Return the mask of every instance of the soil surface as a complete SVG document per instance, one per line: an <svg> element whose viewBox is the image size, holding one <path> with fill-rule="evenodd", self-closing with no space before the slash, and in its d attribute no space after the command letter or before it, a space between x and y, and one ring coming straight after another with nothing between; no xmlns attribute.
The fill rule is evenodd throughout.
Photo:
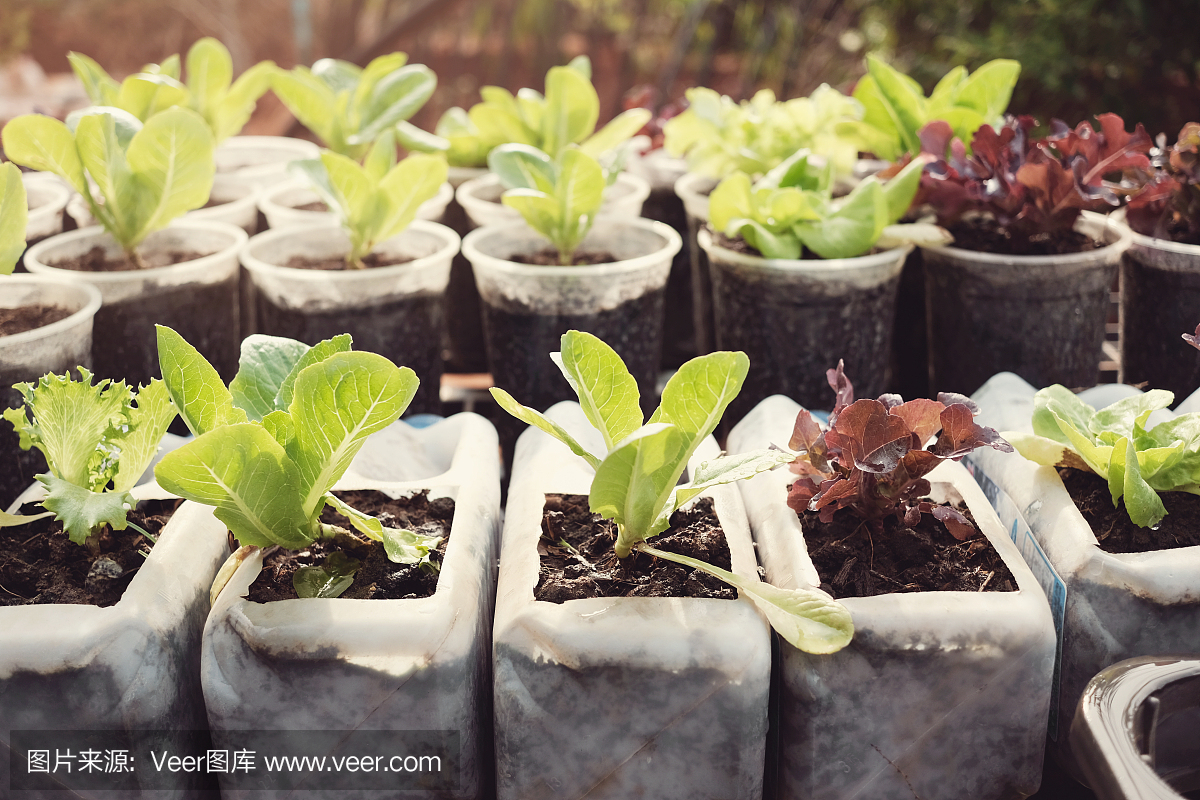
<svg viewBox="0 0 1200 800"><path fill-rule="evenodd" d="M587 495L547 494L542 521L542 536L538 546L541 568L534 599L557 603L592 597L677 597L737 599L737 590L703 572L636 551L626 559L618 559L613 551L617 531L616 524L589 512ZM670 528L649 541L655 548L696 558L726 570L731 570L730 552L711 500L703 497L693 507L674 512Z"/></svg>
<svg viewBox="0 0 1200 800"><path fill-rule="evenodd" d="M281 266L296 269L325 270L327 271L344 270L348 269L345 259L341 257L321 259L308 258L301 256L293 256ZM409 262L415 260L407 256L392 256L370 253L362 259L367 268L374 268L390 266Z"/></svg>
<svg viewBox="0 0 1200 800"><path fill-rule="evenodd" d="M1186 492L1165 492L1159 493L1167 512L1156 530L1135 525L1130 519L1122 499L1117 507L1113 505L1107 481L1094 473L1071 468L1059 468L1058 471L1068 492L1095 535L1102 550L1111 553L1141 553L1200 545L1200 497Z"/></svg>
<svg viewBox="0 0 1200 800"><path fill-rule="evenodd" d="M1008 231L1000 227L995 220L988 217L979 217L963 221L948 228L954 238L953 247L974 251L1010 255L1031 255L1035 256L1069 254L1092 250L1105 246L1080 232L1071 230L1042 233L1029 238L1015 237Z"/></svg>
<svg viewBox="0 0 1200 800"><path fill-rule="evenodd" d="M95 246L80 256L55 262L50 265L57 268L88 272L102 272L131 271L168 266L202 258L212 254L195 251L167 250L154 251L141 256L141 264L135 263L122 253L111 258L103 247Z"/></svg>
<svg viewBox="0 0 1200 800"><path fill-rule="evenodd" d="M830 524L820 522L818 512L805 511L801 516L805 539L810 555L821 579L821 588L839 599L925 591L1017 591L1015 579L991 543L982 534L961 542L952 536L942 522L925 513L913 529L906 528L893 517L885 518L883 533L874 533L847 509L841 509ZM968 509L958 504L958 509L974 524L974 519Z"/></svg>
<svg viewBox="0 0 1200 800"><path fill-rule="evenodd" d="M0 337L12 335L46 326L70 316L70 311L61 307L46 305L30 305L13 308L6 308L0 307Z"/></svg>
<svg viewBox="0 0 1200 800"><path fill-rule="evenodd" d="M560 263L557 250L546 248L534 253L515 254L510 257L512 262L540 266L564 266ZM600 252L576 252L570 266L583 266L613 263L619 260L607 250Z"/></svg>
<svg viewBox="0 0 1200 800"><path fill-rule="evenodd" d="M329 212L328 204L318 200L298 205L292 206L295 210L321 212Z"/></svg>
<svg viewBox="0 0 1200 800"><path fill-rule="evenodd" d="M71 542L59 522L47 517L28 524L0 529L0 606L47 604L88 604L107 607L117 603L134 575L145 560L140 551L149 550L153 545L132 526L123 531L114 531L106 527L101 537L99 557L86 547ZM182 500L141 501L138 508L128 514L129 521L143 528L156 538ZM42 511L41 506L25 506L22 513L33 515Z"/></svg>
<svg viewBox="0 0 1200 800"><path fill-rule="evenodd" d="M414 565L397 564L389 560L383 545L354 535L330 540L320 540L301 551L277 550L265 557L262 571L249 590L248 599L259 603L298 598L291 579L299 567L320 565L328 553L340 551L362 562L349 589L339 597L355 599L408 599L429 597L435 592L439 573L423 571ZM337 496L353 508L379 518L385 526L405 529L442 538L430 560L441 566L450 534L455 502L447 497L429 500L427 489L407 498L393 499L378 491L356 491L334 492ZM322 522L349 528L348 520L328 506L322 512Z"/></svg>

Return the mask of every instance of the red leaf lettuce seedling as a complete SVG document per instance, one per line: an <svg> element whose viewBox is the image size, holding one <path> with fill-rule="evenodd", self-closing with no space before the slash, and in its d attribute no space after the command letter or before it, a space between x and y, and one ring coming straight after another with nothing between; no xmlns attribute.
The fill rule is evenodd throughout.
<svg viewBox="0 0 1200 800"><path fill-rule="evenodd" d="M699 560L654 548L646 541L669 527L670 514L710 487L746 479L786 462L791 456L772 449L720 457L701 463L685 484L678 483L694 451L716 427L726 407L739 392L748 370L748 359L742 352L718 352L695 358L680 367L664 388L660 406L644 425L637 384L619 356L596 336L572 330L562 336L561 351L551 356L576 393L587 420L602 434L607 453L593 454L562 427L535 410L518 404L508 393L495 387L491 391L498 403L512 415L560 440L596 470L588 500L591 511L617 523L616 556L626 558L635 550L701 570L741 590L761 610L778 633L797 648L814 653L836 652L852 639L853 627L848 610L821 591L809 589L786 590L729 572Z"/></svg>
<svg viewBox="0 0 1200 800"><path fill-rule="evenodd" d="M799 476L789 489L788 504L795 512L819 511L821 521L829 523L838 509L846 508L877 531L882 529L883 520L890 516L910 527L917 524L924 512L943 522L954 537L963 541L978 532L958 510L922 499L932 488L925 476L943 460L959 460L977 447L986 446L1007 453L1014 449L992 429L976 424L973 419L979 408L967 397L952 393L940 393L937 401L921 398L905 402L898 394L884 394L878 400L854 399L853 386L844 373L840 360L836 369L827 370L827 378L837 397L825 429L803 408L797 416L789 447L799 454L790 468Z"/></svg>
<svg viewBox="0 0 1200 800"><path fill-rule="evenodd" d="M1127 209L1127 216L1130 226L1139 233L1156 238L1200 245L1200 123L1190 121L1181 129L1176 144L1167 149L1164 135L1160 134L1156 146L1151 152L1153 172L1148 175L1143 186L1130 198Z"/></svg>
<svg viewBox="0 0 1200 800"><path fill-rule="evenodd" d="M195 439L164 457L154 471L160 486L182 497L215 507L214 513L244 546L267 547L302 549L317 539L352 535L347 530L319 521L326 503L349 519L354 529L371 540L381 542L392 562L425 565L439 539L383 526L380 520L351 508L330 492L369 436L396 421L412 399L419 382L414 372L373 353L351 352L351 336L342 335L310 347L294 340L257 335L244 340L238 373L227 389L211 365L175 331L158 325L160 365L166 385ZM358 561L338 552L328 555L323 566L298 569L292 582L300 597L337 597L351 585ZM214 597L230 574L225 569L214 587Z"/></svg>

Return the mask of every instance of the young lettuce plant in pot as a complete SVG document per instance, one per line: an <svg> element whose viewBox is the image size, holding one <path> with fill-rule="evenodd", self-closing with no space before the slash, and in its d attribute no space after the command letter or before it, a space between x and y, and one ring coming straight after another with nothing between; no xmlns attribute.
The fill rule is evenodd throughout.
<svg viewBox="0 0 1200 800"><path fill-rule="evenodd" d="M831 170L801 151L753 184L747 174L738 171L720 183L711 196L711 230L701 230L698 241L708 255L712 280L717 345L746 351L752 361L746 389L731 408L731 419L739 419L766 396L782 392L813 408L826 404L822 383L812 378L841 351L849 352L852 368L867 376L869 391L882 392L889 384L891 338L901 268L913 241L944 242L949 238L939 227L926 224L895 224L908 210L919 184L922 163L914 161L885 184L873 176L864 180L846 197L834 200L830 191Z"/></svg>
<svg viewBox="0 0 1200 800"><path fill-rule="evenodd" d="M296 162L330 208L336 209L339 223L273 229L252 238L240 256L256 287L258 328L261 333L292 338L311 344L348 331L366 349L419 370L425 379L409 411L417 413L440 412L439 389L442 365L443 298L453 254L458 251L460 240L452 230L437 223L415 219L420 206L434 195L445 181L447 168L442 155L414 154L397 163L394 139L389 131L379 138L363 164L328 150L317 160Z"/></svg>
<svg viewBox="0 0 1200 800"><path fill-rule="evenodd" d="M590 334L569 330L552 357L580 401L556 405L543 415L498 388L491 392L504 410L534 427L519 440L504 527L495 632L497 774L499 798L525 798L548 785L564 796L685 798L698 797L761 797L770 663L769 623L785 640L812 653L834 653L849 642L855 630L847 612L816 587L785 591L760 581L740 499L731 483L780 465L791 455L767 448L734 457L723 456L710 435L748 372L745 354L719 351L689 361L666 383L661 404L644 425L637 384L615 351ZM585 752L561 744L581 736L605 745Z"/></svg>
<svg viewBox="0 0 1200 800"><path fill-rule="evenodd" d="M1084 777L1067 738L1087 683L1103 669L1125 659L1163 653L1196 651L1200 646L1200 523L1200 413L1171 413L1171 391L1116 385L1097 386L1077 396L1059 384L1038 390L1013 374L1001 374L989 380L975 396L989 423L1013 429L1002 434L1017 448L1017 454L985 454L976 459L977 477L1019 520L1018 527L1037 543L1040 553L1031 553L1054 575L1062 650L1056 672L1050 751L1080 781ZM1195 409L1194 399L1179 407Z"/></svg>
<svg viewBox="0 0 1200 800"><path fill-rule="evenodd" d="M598 94L591 82L591 61L583 54L564 66L552 67L546 74L543 93L531 88L522 88L514 95L500 86L483 86L480 91L483 100L467 110L455 107L444 112L435 131L449 142L450 182L456 187L456 200L447 210L448 222L461 236L478 226L519 218L499 200L506 187L495 174L488 173L490 152L500 145L520 144L538 148L554 159L566 146L579 145L604 165L610 183L605 191L605 213L637 217L650 189L641 178L621 172L631 140L650 116L644 109L628 109L597 130L600 107ZM450 365L457 372L485 372L487 367L479 297L469 263L462 257L455 258L448 295Z"/></svg>
<svg viewBox="0 0 1200 800"><path fill-rule="evenodd" d="M507 387L540 411L569 396L569 390L554 380L543 367L544 354L553 350L562 334L571 329L588 331L610 343L642 387L655 384L660 357L665 286L673 257L681 245L680 236L666 225L648 220L600 215L605 181L600 163L579 148L567 148L554 160L534 147L507 144L494 150L490 162L507 183L521 187L505 192L504 204L519 211L524 220L476 229L463 240L463 253L471 263L482 302L489 368L495 383ZM501 440L509 457L519 428L501 422Z"/></svg>
<svg viewBox="0 0 1200 800"><path fill-rule="evenodd" d="M1057 382L1074 387L1096 384L1111 289L1121 252L1130 244L1124 228L1095 213L1116 207L1124 190L1115 178L1148 167L1149 138L1139 124L1131 135L1117 115L1101 114L1097 131L1086 120L1073 130L1056 120L1046 138L1031 137L1035 122L1031 117L1010 118L1002 127L983 126L974 133L969 154L946 122L932 122L921 130L924 150L938 159L926 167L917 203L930 203L940 223L955 237L955 246L923 248L927 290L931 381L935 390L953 386L972 393L997 371L1010 370L1039 386Z"/></svg>
<svg viewBox="0 0 1200 800"><path fill-rule="evenodd" d="M42 115L23 115L6 124L2 136L6 154L16 163L60 175L83 197L99 226L63 233L31 247L24 258L28 271L90 284L100 291L104 303L96 314L91 362L98 377L126 380L130 385L147 385L158 373L154 323L170 324L183 331L224 374L232 376L236 364L239 336L237 251L247 239L244 230L224 223L177 219L207 201L213 178L213 137L201 115L185 108L170 108L142 121L116 108L94 108L72 118L74 128Z"/></svg>
<svg viewBox="0 0 1200 800"><path fill-rule="evenodd" d="M415 432L397 420L417 391L418 377L377 354L351 351L351 337L343 334L310 347L294 340L258 335L244 341L239 372L227 390L211 367L182 338L165 328L159 330L166 383L196 439L164 457L154 471L161 486L210 506L242 546L229 559L212 587L212 611L205 629L200 672L215 746L283 756L299 747L306 756L336 757L415 752L441 759L434 773L392 774L350 786L312 775L298 776L312 790L377 789L424 789L427 797L476 797L486 788L486 740L490 614L499 508L499 473L494 428L475 414L461 414ZM263 786L248 775L221 775L223 797L257 797L262 787L285 793L286 784Z"/></svg>
<svg viewBox="0 0 1200 800"><path fill-rule="evenodd" d="M907 401L894 394L857 400L840 364L826 373L837 399L826 426L788 397L767 397L729 433L728 448L735 455L785 441L796 457L790 472L763 473L739 485L767 580L783 588L822 587L845 605L854 620L855 640L836 654L816 657L783 643L776 666L781 673L779 763L768 766L782 798L981 798L1023 797L1035 792L1040 782L1055 644L1054 625L1037 580L969 473L955 462L974 449L1012 451L995 431L975 423L972 401L957 394Z"/></svg>
<svg viewBox="0 0 1200 800"><path fill-rule="evenodd" d="M184 503L153 484L137 485L177 412L163 383L157 379L135 393L122 382L92 381L91 373L80 367L80 380L53 374L17 386L25 406L5 410L0 426L18 433L22 448L40 450L48 468L0 520L0 690L6 699L0 708L0 734L15 757L0 764L0 780L17 790L23 777L11 765L26 763L23 750L39 748L34 731L59 730L61 748L78 744L67 731L100 730L111 740L124 739L139 764L149 749L194 752L207 747L206 723L197 667L209 585L228 553L225 530L204 507ZM130 797L177 796L178 790L207 788L207 775L156 774L148 769L110 777L102 788L126 791ZM86 775L55 775L53 789L87 789Z"/></svg>
<svg viewBox="0 0 1200 800"><path fill-rule="evenodd" d="M1139 189L1130 197L1125 220L1133 232L1130 247L1123 253L1121 264L1121 380L1125 383L1146 383L1173 392L1177 398L1185 398L1200 387L1200 355L1185 348L1174 334L1192 328L1200 289L1200 123L1189 122L1181 130L1175 143L1167 148L1164 134L1159 136L1157 145L1151 152L1152 170L1141 178Z"/></svg>

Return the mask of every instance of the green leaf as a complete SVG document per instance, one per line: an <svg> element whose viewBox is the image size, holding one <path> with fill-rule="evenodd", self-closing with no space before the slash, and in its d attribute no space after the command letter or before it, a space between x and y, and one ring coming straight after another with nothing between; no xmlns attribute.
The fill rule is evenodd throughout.
<svg viewBox="0 0 1200 800"><path fill-rule="evenodd" d="M592 78L592 68L590 58L584 53L573 58L568 64L566 68L577 72L586 79L590 81Z"/></svg>
<svg viewBox="0 0 1200 800"><path fill-rule="evenodd" d="M327 555L319 567L299 567L293 575L293 586L300 598L337 598L353 585L354 576L362 564L359 560L336 551Z"/></svg>
<svg viewBox="0 0 1200 800"><path fill-rule="evenodd" d="M241 346L238 372L229 386L233 404L247 413L249 420L260 420L277 409L276 400L285 381L305 354L310 350L309 346L292 339L256 334L243 339Z"/></svg>
<svg viewBox="0 0 1200 800"><path fill-rule="evenodd" d="M581 141L594 130L599 114L599 98L590 80L577 69L569 67L551 67L546 76L546 107L542 123L542 147L551 157L557 157L568 145Z"/></svg>
<svg viewBox="0 0 1200 800"><path fill-rule="evenodd" d="M1169 407L1174 399L1174 393L1164 390L1152 390L1125 398L1095 412L1085 429L1098 436L1101 431L1111 431L1120 436L1132 437L1134 433L1134 423L1138 418L1155 410Z"/></svg>
<svg viewBox="0 0 1200 800"><path fill-rule="evenodd" d="M279 444L283 446L286 451L293 447L295 436L295 424L290 414L283 410L277 410L269 413L261 420L263 426Z"/></svg>
<svg viewBox="0 0 1200 800"><path fill-rule="evenodd" d="M27 196L19 169L13 163L0 164L0 275L11 274L25 249L25 236L28 215Z"/></svg>
<svg viewBox="0 0 1200 800"><path fill-rule="evenodd" d="M572 330L561 336L560 352L550 355L578 397L581 407L590 423L603 434L606 447L610 450L642 425L643 417L639 402L640 395L637 384L618 354L597 337L589 333Z"/></svg>
<svg viewBox="0 0 1200 800"><path fill-rule="evenodd" d="M279 389L275 402L275 407L279 409L286 409L290 407L293 399L295 383L300 373L309 366L320 363L339 353L347 353L351 351L352 343L352 338L350 334L341 334L322 341L308 349L295 364Z"/></svg>
<svg viewBox="0 0 1200 800"><path fill-rule="evenodd" d="M36 477L47 488L47 497L41 501L42 506L55 514L57 520L61 522L71 541L82 546L91 534L107 524L115 530L124 530L127 526L126 514L136 505L136 500L126 491L97 493L47 472Z"/></svg>
<svg viewBox="0 0 1200 800"><path fill-rule="evenodd" d="M149 234L160 229L185 212L201 207L208 201L215 171L213 137L203 119L194 112L183 108L171 108L150 118L130 142L127 152L128 163L145 192L153 199L153 204L131 241L123 243L128 247L137 244Z"/></svg>
<svg viewBox="0 0 1200 800"><path fill-rule="evenodd" d="M534 409L519 404L504 390L494 387L489 390L498 405L514 417L547 433L567 446L572 452L585 460L595 469L600 466L601 460L582 446L563 428Z"/></svg>
<svg viewBox="0 0 1200 800"><path fill-rule="evenodd" d="M1124 451L1123 499L1131 520L1136 524L1143 527L1151 527L1158 524L1167 512L1159 496L1146 482L1143 478L1137 453L1133 447L1128 446L1128 440L1121 440L1127 444ZM1121 449L1119 445L1113 449L1113 461L1118 458L1117 453Z"/></svg>
<svg viewBox="0 0 1200 800"><path fill-rule="evenodd" d="M553 193L557 175L557 168L551 157L538 148L521 144L505 144L493 149L487 159L489 169L498 176L505 189L529 189L548 194Z"/></svg>
<svg viewBox="0 0 1200 800"><path fill-rule="evenodd" d="M129 411L128 431L109 439L120 449L118 470L113 480L115 492L124 492L132 489L158 451L160 443L178 412L163 381L152 379L149 385L141 388L137 394L135 407Z"/></svg>
<svg viewBox="0 0 1200 800"><path fill-rule="evenodd" d="M332 58L323 58L314 62L311 71L313 76L324 83L336 93L353 92L359 83L363 72L362 68L348 61Z"/></svg>
<svg viewBox="0 0 1200 800"><path fill-rule="evenodd" d="M298 66L288 72L277 68L271 71L271 88L293 115L330 147L336 147L334 129L336 118L335 111L337 100L333 89L303 66Z"/></svg>
<svg viewBox="0 0 1200 800"><path fill-rule="evenodd" d="M214 135L215 142L219 144L229 137L238 134L249 120L258 100L270 87L276 67L272 61L264 61L253 65L239 76L217 104L214 112L206 116Z"/></svg>
<svg viewBox="0 0 1200 800"><path fill-rule="evenodd" d="M872 177L859 184L845 200L842 206L830 216L819 222L801 222L794 227L795 235L811 250L824 259L838 259L855 257L868 252L879 238L887 222L888 214L887 199L878 181Z"/></svg>
<svg viewBox="0 0 1200 800"><path fill-rule="evenodd" d="M383 526L380 520L351 507L331 493L326 493L325 498L326 502L332 505L339 513L348 518L355 529L372 539L383 543L389 559L394 563L414 565L429 561L429 555L441 541L441 537L427 536L407 530Z"/></svg>
<svg viewBox="0 0 1200 800"><path fill-rule="evenodd" d="M198 436L223 426L247 421L247 413L234 405L233 397L216 371L201 354L175 331L166 326L156 325L160 368L164 383L180 415L191 432Z"/></svg>
<svg viewBox="0 0 1200 800"><path fill-rule="evenodd" d="M593 158L597 158L621 145L639 132L650 120L652 115L649 110L642 108L634 108L625 111L615 117L605 126L582 142L581 149Z"/></svg>
<svg viewBox="0 0 1200 800"><path fill-rule="evenodd" d="M436 88L437 80L434 72L424 65L410 64L395 70L378 81L372 90L363 113L360 130L346 138L350 145L369 144L386 129L413 116L428 100Z"/></svg>
<svg viewBox="0 0 1200 800"><path fill-rule="evenodd" d="M918 157L905 166L900 172L883 184L882 191L887 204L887 224L896 223L905 215L911 206L920 184L920 179L927 160Z"/></svg>
<svg viewBox="0 0 1200 800"><path fill-rule="evenodd" d="M397 162L396 145L396 139L394 131L388 130L381 134L379 138L373 143L362 165L367 176L371 181L379 182Z"/></svg>
<svg viewBox="0 0 1200 800"><path fill-rule="evenodd" d="M1011 431L1006 431L1000 435L1023 457L1043 466L1072 466L1078 468L1086 468L1086 463L1067 445L1061 442L1034 434Z"/></svg>
<svg viewBox="0 0 1200 800"><path fill-rule="evenodd" d="M530 227L555 244L564 238L561 233L560 205L553 197L540 191L525 189L513 189L505 192L502 197L502 203L516 210Z"/></svg>
<svg viewBox="0 0 1200 800"><path fill-rule="evenodd" d="M596 161L579 150L569 149L561 154L558 164L558 174L554 194L560 207L559 216L562 227L560 240L553 242L561 253L572 253L590 230L602 205L605 181L602 169Z"/></svg>
<svg viewBox="0 0 1200 800"><path fill-rule="evenodd" d="M1091 435L1092 427L1091 423L1096 411L1059 383L1039 390L1035 395L1032 422L1034 433L1047 438L1069 444L1070 442L1062 428L1061 421L1074 427L1077 431Z"/></svg>
<svg viewBox="0 0 1200 800"><path fill-rule="evenodd" d="M723 180L711 193L709 201L709 213L710 223L713 229L727 234L732 221L743 218L751 218L753 214L752 186L749 176L742 172L735 172Z"/></svg>
<svg viewBox="0 0 1200 800"><path fill-rule="evenodd" d="M187 104L189 97L187 89L177 80L167 75L140 73L127 77L121 84L115 105L128 112L145 123L158 114L173 107Z"/></svg>
<svg viewBox="0 0 1200 800"><path fill-rule="evenodd" d="M244 422L224 426L208 432L164 456L155 469L156 479L162 488L181 497L215 507L214 513L243 545L267 546L277 544L292 549L302 548L314 538L308 514L299 502L300 472L281 446L261 424Z"/></svg>
<svg viewBox="0 0 1200 800"><path fill-rule="evenodd" d="M0 528L20 526L45 517L53 516L53 512L47 511L39 514L31 515L18 515L0 511Z"/></svg>
<svg viewBox="0 0 1200 800"><path fill-rule="evenodd" d="M72 134L65 124L55 119L39 114L30 114L17 117L5 125L2 131L2 143L5 154L13 162L34 170L50 172L63 178L78 192L86 197L89 193L82 165Z"/></svg>
<svg viewBox="0 0 1200 800"><path fill-rule="evenodd" d="M984 123L990 124L1000 119L1007 108L1021 69L1019 61L1004 59L996 59L979 67L961 86L957 99L958 104L971 107L982 115Z"/></svg>
<svg viewBox="0 0 1200 800"><path fill-rule="evenodd" d="M749 358L740 351L721 351L694 358L683 364L669 380L663 390L660 407L651 418L650 422L668 422L674 424L686 438L688 459L703 439L714 431L728 405L739 393L748 372Z"/></svg>
<svg viewBox="0 0 1200 800"><path fill-rule="evenodd" d="M795 454L776 449L763 449L732 455L722 456L700 464L687 484L676 489L673 502L668 504L669 514L709 488L751 478L758 474L795 461Z"/></svg>
<svg viewBox="0 0 1200 800"><path fill-rule="evenodd" d="M383 429L397 420L411 401L420 383L411 369L398 367L384 357L372 353L352 352L336 354L301 371L295 383L295 393L288 409L296 426L295 448L291 451L299 471L301 503L305 513L311 515L325 494L343 474L369 435Z"/></svg>
<svg viewBox="0 0 1200 800"><path fill-rule="evenodd" d="M439 153L445 154L451 149L451 141L441 136L430 133L406 121L399 121L394 129L399 144L410 152Z"/></svg>
<svg viewBox="0 0 1200 800"><path fill-rule="evenodd" d="M85 92L93 105L115 105L120 86L96 61L86 55L73 51L68 54L68 59L73 70L83 85Z"/></svg>
<svg viewBox="0 0 1200 800"><path fill-rule="evenodd" d="M906 152L913 153L920 152L920 143L916 133L925 124L924 100L923 93L918 85L910 78L874 56L868 56L867 60L869 73L873 79L884 104L884 108L896 130Z"/></svg>
<svg viewBox="0 0 1200 800"><path fill-rule="evenodd" d="M613 550L619 558L627 557L635 543L642 541L666 529L670 514L662 514L690 455L686 437L676 426L665 423L651 423L640 428L612 449L598 467L589 493L589 509L604 518L614 520L618 526L618 537Z"/></svg>
<svg viewBox="0 0 1200 800"><path fill-rule="evenodd" d="M191 107L209 122L215 134L216 126L212 125L218 109L233 80L233 65L229 50L215 38L204 37L194 43L188 52L186 60L187 76L186 84L191 96Z"/></svg>
<svg viewBox="0 0 1200 800"><path fill-rule="evenodd" d="M434 197L448 178L448 168L444 156L419 153L414 153L399 162L380 182L379 188L391 201L388 213L381 224L379 240L385 240L397 235L406 229L417 216L420 206Z"/></svg>
<svg viewBox="0 0 1200 800"><path fill-rule="evenodd" d="M118 241L123 243L131 239L139 208L146 206L150 198L144 196L128 165L118 125L119 114L87 114L76 119L76 147L83 164L105 200L103 208L91 208L98 216ZM133 122L140 130L140 122L130 117Z"/></svg>
<svg viewBox="0 0 1200 800"><path fill-rule="evenodd" d="M736 219L731 221L725 232L727 236L741 236L747 244L760 252L765 259L799 259L802 254L801 243L792 232L776 234L753 219Z"/></svg>

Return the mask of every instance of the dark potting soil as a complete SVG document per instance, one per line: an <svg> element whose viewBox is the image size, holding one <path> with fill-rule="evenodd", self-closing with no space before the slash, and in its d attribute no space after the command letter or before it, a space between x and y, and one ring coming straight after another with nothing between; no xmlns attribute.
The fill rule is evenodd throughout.
<svg viewBox="0 0 1200 800"><path fill-rule="evenodd" d="M314 259L301 256L292 256L283 266L295 269L304 269L334 271L339 270L349 270L345 259L340 257L323 259ZM407 256L388 256L371 253L362 258L364 264L368 269L395 265L409 262L415 259Z"/></svg>
<svg viewBox="0 0 1200 800"><path fill-rule="evenodd" d="M322 201L319 200L306 203L300 205L292 206L295 210L321 212L328 212L329 210L328 205Z"/></svg>
<svg viewBox="0 0 1200 800"><path fill-rule="evenodd" d="M259 603L298 598L291 579L298 568L306 566L319 566L328 553L340 551L362 562L349 589L339 597L354 599L405 599L429 597L435 592L439 573L426 572L413 565L398 564L389 560L381 543L365 540L356 534L329 540L319 540L302 551L276 550L265 558L262 571L251 586L247 598ZM428 489L407 498L394 499L375 491L356 491L334 492L337 496L353 508L379 518L386 527L403 528L424 534L443 537L430 560L441 566L450 534L455 504L451 498L428 499ZM323 522L349 528L348 520L327 505L321 516Z"/></svg>
<svg viewBox="0 0 1200 800"><path fill-rule="evenodd" d="M104 607L115 605L146 558L138 551L151 549L152 544L131 526L123 531L114 531L106 527L101 537L99 557L88 548L71 542L58 521L48 517L25 525L0 528L0 606L47 604L89 604ZM156 538L182 500L142 501L127 519L143 528ZM24 506L22 512L28 514L41 513L41 506Z"/></svg>
<svg viewBox="0 0 1200 800"><path fill-rule="evenodd" d="M706 573L636 551L625 559L618 559L613 551L617 530L614 523L589 512L587 495L547 494L542 519L542 537L539 541L540 573L534 599L556 603L594 597L677 597L737 599L736 590ZM671 527L649 541L654 548L699 559L726 570L731 570L730 551L710 498L703 498L691 508L677 511L671 516Z"/></svg>
<svg viewBox="0 0 1200 800"><path fill-rule="evenodd" d="M943 523L924 513L915 528L906 528L893 517L885 518L882 533L872 533L864 523L845 508L835 513L832 523L820 522L819 512L804 511L801 516L805 542L821 580L821 587L838 599L924 591L1017 591L1015 579L992 544L982 534L961 542L951 535ZM959 504L958 509L974 523L971 512Z"/></svg>
<svg viewBox="0 0 1200 800"><path fill-rule="evenodd" d="M1200 320L1197 309L1200 304L1200 274L1194 269L1170 269L1146 263L1136 254L1128 251L1122 256L1120 283L1121 297L1121 364L1125 383L1147 382L1151 387L1165 389L1174 393L1177 403L1200 388L1200 352L1182 340L1180 334L1193 331ZM1180 266L1186 257L1180 255L1175 266Z"/></svg>
<svg viewBox="0 0 1200 800"><path fill-rule="evenodd" d="M70 311L61 307L48 305L29 305L13 308L0 307L0 337L12 335L46 326L70 316Z"/></svg>
<svg viewBox="0 0 1200 800"><path fill-rule="evenodd" d="M693 297L686 210L681 199L672 188L653 189L642 207L642 217L665 223L678 232L684 244L673 259L668 279L666 294L674 300L664 308L663 337L661 367L667 369L677 367L697 354L693 313Z"/></svg>
<svg viewBox="0 0 1200 800"><path fill-rule="evenodd" d="M547 248L533 253L520 253L509 256L513 262L540 266L562 266L556 250ZM570 266L582 266L612 263L619 260L608 251L599 252L577 252Z"/></svg>
<svg viewBox="0 0 1200 800"><path fill-rule="evenodd" d="M1167 511L1156 530L1138 526L1131 521L1122 498L1118 506L1114 507L1106 480L1091 472L1070 468L1057 468L1065 487L1097 539L1101 549L1109 553L1141 553L1200 545L1200 497L1186 492L1164 492L1159 494Z"/></svg>
<svg viewBox="0 0 1200 800"><path fill-rule="evenodd" d="M51 265L57 268L88 272L102 272L131 271L168 266L205 257L211 254L194 251L168 250L157 251L142 255L140 264L122 254L111 257L106 250L99 246L94 246L84 254L68 259L59 260Z"/></svg>
<svg viewBox="0 0 1200 800"><path fill-rule="evenodd" d="M1075 230L1056 231L1037 234L1031 237L1014 236L990 217L978 217L959 222L949 228L954 238L953 247L974 251L1010 255L1029 255L1036 256L1070 254L1096 249L1105 245Z"/></svg>
<svg viewBox="0 0 1200 800"><path fill-rule="evenodd" d="M442 351L442 333L444 326L444 301L440 294L419 294L353 308L320 311L287 308L274 304L261 292L256 292L258 329L261 333L292 338L310 345L343 333L351 333L355 350L376 353L387 358L399 366L407 366L416 372L421 384L405 415L420 413L441 413L440 385L443 368Z"/></svg>

